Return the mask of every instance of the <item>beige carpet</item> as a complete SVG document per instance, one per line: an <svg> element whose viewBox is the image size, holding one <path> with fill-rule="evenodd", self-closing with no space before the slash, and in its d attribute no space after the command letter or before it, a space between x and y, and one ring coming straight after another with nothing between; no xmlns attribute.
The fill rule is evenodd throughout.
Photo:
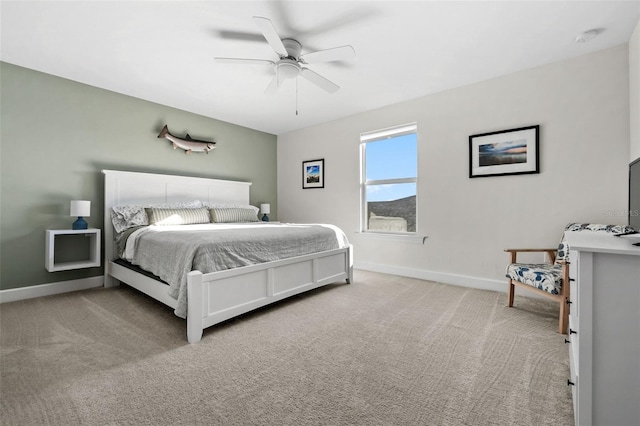
<svg viewBox="0 0 640 426"><path fill-rule="evenodd" d="M569 425L574 422L568 385L568 350L561 335L557 334L557 304L516 296L516 308L505 308L505 294L470 289L356 270L354 283L331 285L205 330L201 344L189 345L186 341L186 324L169 309L126 286L113 289L96 289L0 305L1 355L1 425L482 425Z"/></svg>

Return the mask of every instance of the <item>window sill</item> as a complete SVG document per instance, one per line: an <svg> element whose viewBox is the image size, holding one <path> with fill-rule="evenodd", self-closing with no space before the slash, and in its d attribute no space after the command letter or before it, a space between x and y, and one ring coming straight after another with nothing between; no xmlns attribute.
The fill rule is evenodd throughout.
<svg viewBox="0 0 640 426"><path fill-rule="evenodd" d="M387 241L399 242L413 244L418 244L423 245L428 237L419 235L404 235L391 233L373 232L367 232L357 231L355 234L359 237L363 237L369 239L377 239Z"/></svg>

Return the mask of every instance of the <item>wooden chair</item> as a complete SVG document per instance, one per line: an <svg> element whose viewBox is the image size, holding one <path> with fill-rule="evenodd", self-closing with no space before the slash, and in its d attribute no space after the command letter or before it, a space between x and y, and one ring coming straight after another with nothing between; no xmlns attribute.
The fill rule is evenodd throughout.
<svg viewBox="0 0 640 426"><path fill-rule="evenodd" d="M569 283L569 248L563 235L558 248L529 249L505 249L510 255L510 263L507 267L506 276L508 278L507 305L512 308L514 301L515 287L524 288L551 299L559 303L560 309L558 332L567 335L569 312L569 285L564 285ZM610 225L579 223L570 223L565 227L565 231L584 231L593 232L624 233L633 232L633 228L621 225ZM517 263L517 253L540 252L547 254L548 262L540 264Z"/></svg>

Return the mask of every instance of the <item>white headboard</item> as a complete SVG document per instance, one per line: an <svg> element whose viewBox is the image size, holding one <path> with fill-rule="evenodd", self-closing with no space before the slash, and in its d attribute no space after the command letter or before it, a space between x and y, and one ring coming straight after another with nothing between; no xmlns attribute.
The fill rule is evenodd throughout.
<svg viewBox="0 0 640 426"><path fill-rule="evenodd" d="M111 219L111 210L113 206L182 202L197 200L210 203L229 203L250 204L250 182L243 182L183 176L169 175L123 171L103 170L105 177L104 189L105 193L104 214L105 268L106 273L110 261L114 259L113 230Z"/></svg>

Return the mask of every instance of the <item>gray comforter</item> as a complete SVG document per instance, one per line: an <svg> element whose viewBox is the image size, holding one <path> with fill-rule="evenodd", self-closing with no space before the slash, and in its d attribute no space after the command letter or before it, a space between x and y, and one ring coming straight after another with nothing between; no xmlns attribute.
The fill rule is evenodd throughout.
<svg viewBox="0 0 640 426"><path fill-rule="evenodd" d="M331 225L271 224L260 224L156 226L146 227L133 234L127 244L134 244L132 263L156 275L169 284L169 294L178 301L174 314L186 319L187 307L187 274L194 269L206 273L219 271L278 260L345 247L349 244L341 229Z"/></svg>

